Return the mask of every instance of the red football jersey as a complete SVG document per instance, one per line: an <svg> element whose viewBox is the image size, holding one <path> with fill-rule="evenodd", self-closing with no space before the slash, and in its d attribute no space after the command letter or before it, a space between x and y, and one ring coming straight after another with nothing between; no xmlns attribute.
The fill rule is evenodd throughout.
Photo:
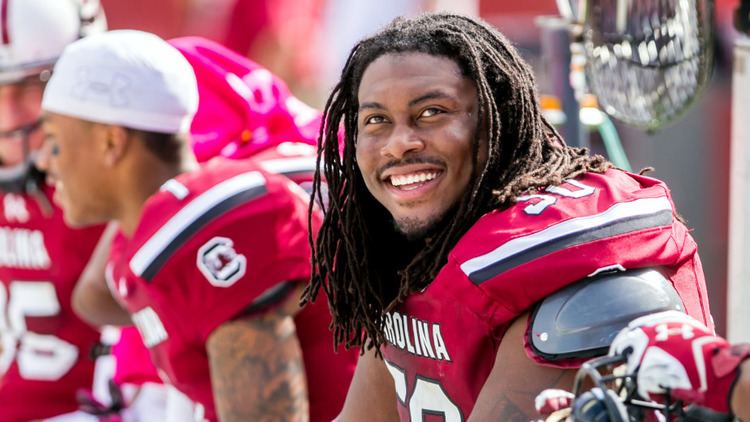
<svg viewBox="0 0 750 422"><path fill-rule="evenodd" d="M145 203L140 224L124 248L113 248L111 259L115 289L126 304L156 365L163 377L197 403L203 406L207 420L216 420L205 344L212 331L223 323L266 306L269 300L290 287L289 281L307 281L310 275L310 253L307 237L307 194L286 177L269 174L251 160L233 161L216 158L196 172L187 173L169 181ZM319 300L315 305L305 308L294 318L306 368L312 421L330 421L341 408L356 362L356 351L334 353L329 329L330 317L325 301Z"/></svg>
<svg viewBox="0 0 750 422"><path fill-rule="evenodd" d="M687 313L710 326L711 322L705 284L696 245L685 226L677 220L668 189L661 181L610 169L606 174L589 174L523 197L508 209L490 212L477 221L450 252L447 263L424 292L414 294L386 318L387 345L383 349L386 365L394 379L401 419L407 421L429 420L464 421L470 416L477 397L493 366L500 342L510 323L534 304L559 289L605 269L658 268L672 282L684 303Z"/></svg>
<svg viewBox="0 0 750 422"><path fill-rule="evenodd" d="M94 362L89 357L90 350L99 341L99 333L76 317L70 305L72 291L102 232L101 227L74 231L64 225L61 209L51 206L51 215L45 215L36 199L26 195L0 193L0 340L0 419L9 422L28 421L63 414L78 409L75 394L79 388L91 388ZM45 187L46 200L51 203L52 190Z"/></svg>

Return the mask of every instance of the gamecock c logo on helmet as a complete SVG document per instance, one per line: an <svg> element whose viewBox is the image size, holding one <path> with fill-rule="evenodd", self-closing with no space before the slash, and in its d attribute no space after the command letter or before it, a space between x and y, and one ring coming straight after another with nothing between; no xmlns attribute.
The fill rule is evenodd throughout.
<svg viewBox="0 0 750 422"><path fill-rule="evenodd" d="M246 268L246 260L245 256L236 252L233 247L233 240L223 237L214 237L198 249L197 264L199 269L209 282L211 284L217 287L228 287L232 285L245 274Z"/></svg>

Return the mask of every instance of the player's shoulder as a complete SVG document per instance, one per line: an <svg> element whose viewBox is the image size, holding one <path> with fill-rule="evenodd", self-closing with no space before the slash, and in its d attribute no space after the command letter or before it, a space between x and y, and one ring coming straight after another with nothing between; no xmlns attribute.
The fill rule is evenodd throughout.
<svg viewBox="0 0 750 422"><path fill-rule="evenodd" d="M300 231L305 227L306 216L305 193L285 177L266 172L253 160L228 160L218 158L210 161L199 170L181 175L164 183L159 192L149 199L145 205L140 222L131 240L129 265L133 273L148 280L168 261L173 261L184 255L193 260L195 253L191 246L199 246L216 238L221 238L217 242L226 247L229 243L224 238L228 233L234 236L235 242L255 237L239 235L245 233L252 233L256 236L268 232L267 228L257 227L262 224L278 226L278 221L293 220Z"/></svg>
<svg viewBox="0 0 750 422"><path fill-rule="evenodd" d="M491 253L508 258L516 256L522 251L537 249L536 253L544 253L540 249L566 246L574 238L589 241L598 240L597 236L614 237L619 231L628 232L642 228L668 226L672 224L674 216L674 208L668 188L661 180L613 169L603 173L586 173L573 179L566 179L563 183L520 196L516 203L504 209L494 210L481 217L467 232L452 251L453 257L468 275L479 258Z"/></svg>
<svg viewBox="0 0 750 422"><path fill-rule="evenodd" d="M273 173L264 168L261 162L253 158L237 160L221 158L214 158L193 171L184 173L165 182L156 193L146 202L144 213L156 213L165 216L212 210L218 212L235 207L252 207L256 200L271 197L282 197L290 193L288 179Z"/></svg>

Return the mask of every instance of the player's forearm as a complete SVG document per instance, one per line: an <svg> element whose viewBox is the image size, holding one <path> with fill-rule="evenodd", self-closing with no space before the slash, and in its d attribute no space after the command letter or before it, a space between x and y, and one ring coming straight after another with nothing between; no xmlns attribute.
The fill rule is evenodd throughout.
<svg viewBox="0 0 750 422"><path fill-rule="evenodd" d="M731 399L731 408L738 419L745 421L750 421L750 360L746 360L740 367L741 374L740 374L733 391Z"/></svg>
<svg viewBox="0 0 750 422"><path fill-rule="evenodd" d="M74 312L83 320L94 326L114 325L119 326L132 324L130 316L114 298L106 283L105 268L111 245L118 229L116 224L112 223L106 228L90 258L73 291L71 300Z"/></svg>
<svg viewBox="0 0 750 422"><path fill-rule="evenodd" d="M292 317L275 317L271 316L225 323L214 331L209 340L208 346L212 383L217 414L221 422L248 421L291 421L300 422L309 420L309 409L303 360Z"/></svg>
<svg viewBox="0 0 750 422"><path fill-rule="evenodd" d="M129 313L123 309L121 305L114 299L109 291L106 287L101 287L81 282L74 290L72 297L72 306L75 313L84 321L94 326L99 327L106 325L124 326L132 324Z"/></svg>

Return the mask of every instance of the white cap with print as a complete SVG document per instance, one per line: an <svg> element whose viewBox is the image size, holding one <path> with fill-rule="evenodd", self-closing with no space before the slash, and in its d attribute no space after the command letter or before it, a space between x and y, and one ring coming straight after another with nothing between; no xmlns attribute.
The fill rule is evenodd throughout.
<svg viewBox="0 0 750 422"><path fill-rule="evenodd" d="M70 44L64 51L56 65L44 93L42 105L43 110L94 122L118 125L139 130L166 133L187 133L198 106L198 91L196 79L191 66L179 51L154 34L132 30L118 30L90 36Z"/></svg>

